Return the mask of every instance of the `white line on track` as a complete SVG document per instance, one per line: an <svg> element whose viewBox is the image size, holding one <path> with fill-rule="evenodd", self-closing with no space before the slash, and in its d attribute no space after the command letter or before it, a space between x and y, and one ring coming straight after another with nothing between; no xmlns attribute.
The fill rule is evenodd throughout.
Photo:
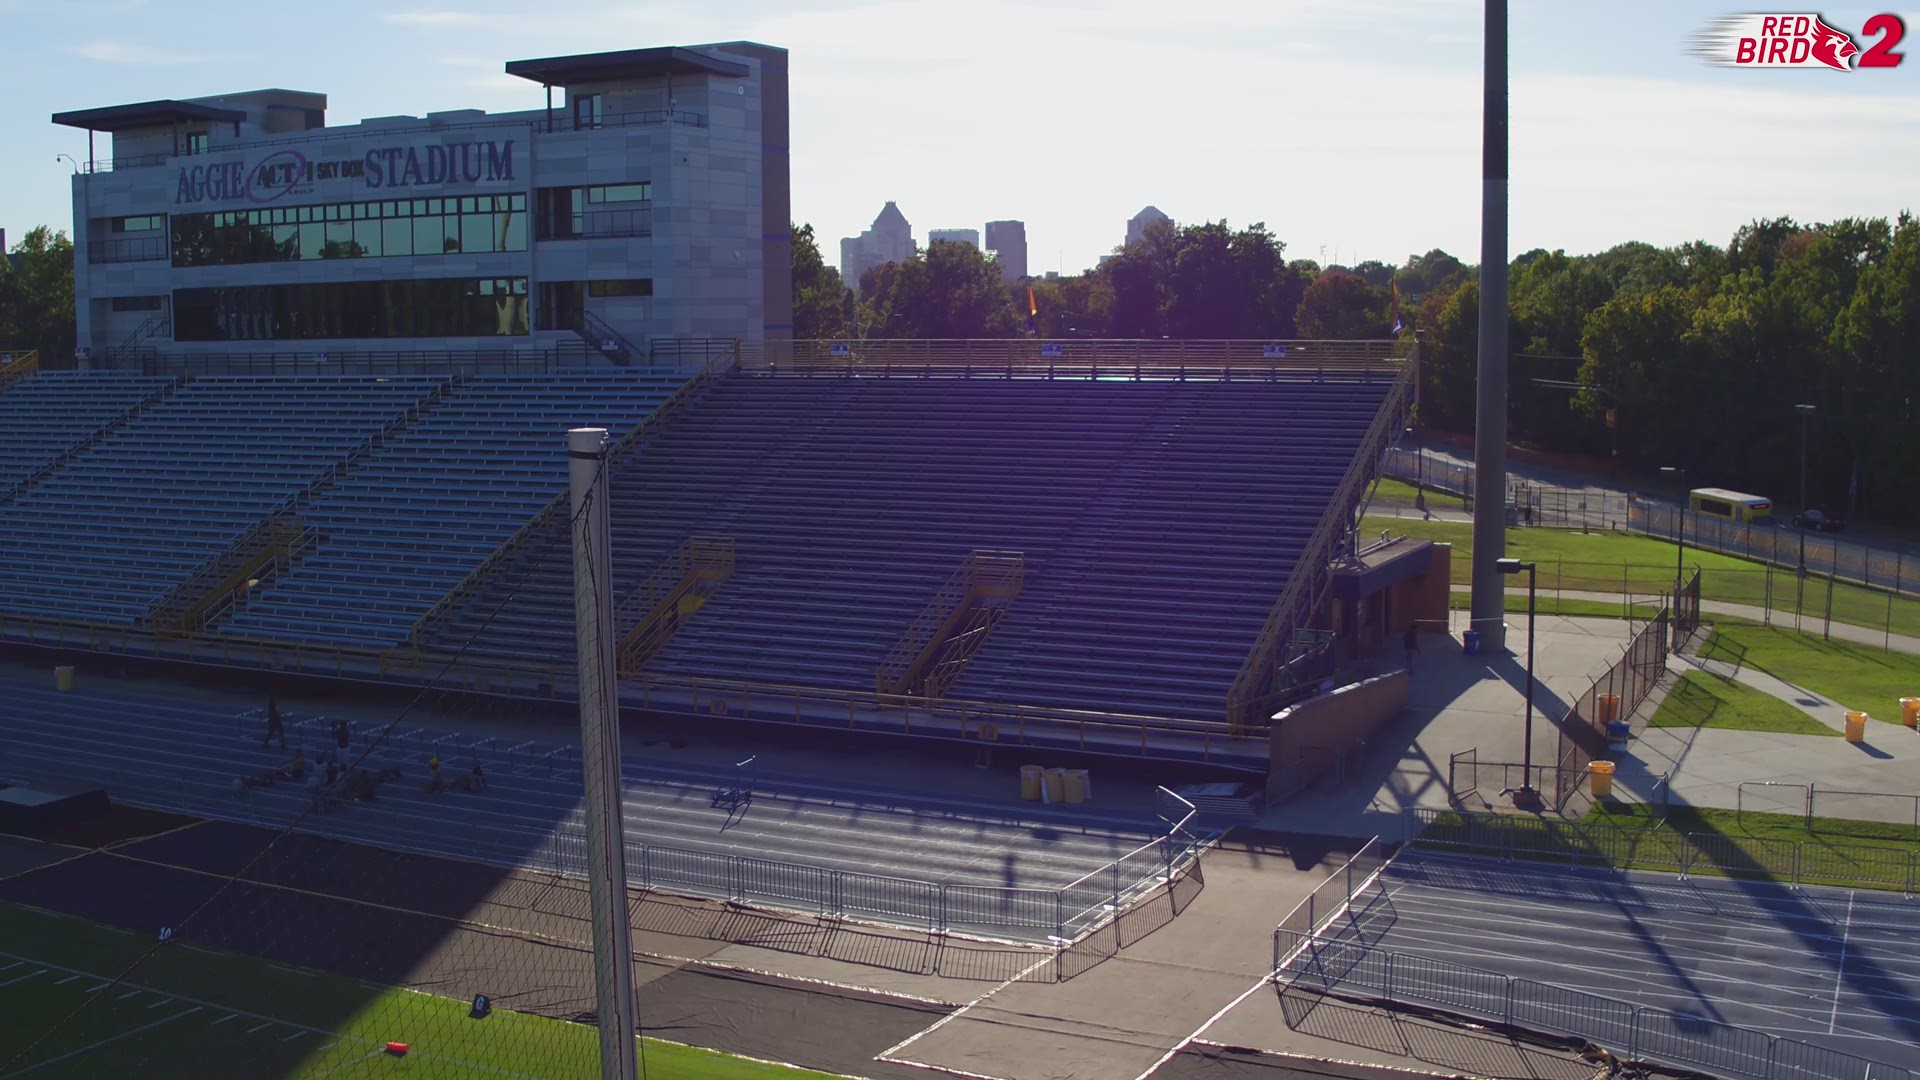
<svg viewBox="0 0 1920 1080"><path fill-rule="evenodd" d="M42 968L31 973L18 976L5 982L0 982L0 988L13 985L36 977L46 973L47 969Z"/></svg>
<svg viewBox="0 0 1920 1080"><path fill-rule="evenodd" d="M1850 892L1847 918L1843 928L1839 961L1836 967L1834 993L1828 1028L1829 1034L1833 1033L1836 1024L1841 991L1844 981L1847 956L1847 936L1851 929L1852 913L1852 895Z"/></svg>
<svg viewBox="0 0 1920 1080"><path fill-rule="evenodd" d="M1005 988L1017 982L1047 963L1057 961L1057 956L1046 955L1014 976L995 986L961 1007L949 1013L928 1027L914 1034L875 1056L876 1060L890 1061L895 1060L894 1056L921 1038L934 1032L982 1003Z"/></svg>

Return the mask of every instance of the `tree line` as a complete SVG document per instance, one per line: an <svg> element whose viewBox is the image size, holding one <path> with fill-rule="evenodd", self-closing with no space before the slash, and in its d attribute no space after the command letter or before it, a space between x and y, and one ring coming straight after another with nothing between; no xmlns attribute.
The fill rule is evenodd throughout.
<svg viewBox="0 0 1920 1080"><path fill-rule="evenodd" d="M1907 485L1920 466L1920 222L1903 215L1805 225L1786 217L1754 221L1722 245L1699 240L1665 248L1633 241L1590 256L1536 249L1510 264L1510 437L1516 444L1609 460L1628 473L1654 479L1664 465L1684 468L1688 485L1742 488L1792 506L1799 496L1802 403L1816 406L1806 421L1807 501L1836 513L1915 525L1920 513ZM1375 261L1344 268L1285 258L1285 245L1259 224L1235 230L1223 221L1175 227L1162 223L1085 275L1003 285L986 256L969 246L937 243L903 263L875 268L853 289L821 261L809 227L795 230L796 337L994 337L1026 333L1028 284L1038 307L1034 332L1049 338L1371 338L1420 334L1423 360L1418 422L1428 429L1465 436L1473 432L1478 339L1478 269L1437 248L1392 267Z"/></svg>

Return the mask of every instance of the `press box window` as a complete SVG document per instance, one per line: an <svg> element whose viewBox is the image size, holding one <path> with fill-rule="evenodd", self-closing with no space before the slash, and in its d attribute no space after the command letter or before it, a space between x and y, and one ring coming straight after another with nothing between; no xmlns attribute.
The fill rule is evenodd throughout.
<svg viewBox="0 0 1920 1080"><path fill-rule="evenodd" d="M122 233L143 232L164 230L166 226L166 215L146 215L115 218L111 219L111 231L117 234Z"/></svg>
<svg viewBox="0 0 1920 1080"><path fill-rule="evenodd" d="M209 149L209 134L205 132L195 132L186 134L185 141L185 153L189 155L206 154Z"/></svg>
<svg viewBox="0 0 1920 1080"><path fill-rule="evenodd" d="M599 298L637 297L648 297L653 295L653 283L651 279L617 279L592 281L588 282L588 296Z"/></svg>
<svg viewBox="0 0 1920 1080"><path fill-rule="evenodd" d="M165 297L157 296L134 296L132 297L116 297L111 299L111 311L116 312L149 312L163 310Z"/></svg>
<svg viewBox="0 0 1920 1080"><path fill-rule="evenodd" d="M651 201L651 186L649 182L616 185L594 186L586 188L588 202L592 204L643 201Z"/></svg>

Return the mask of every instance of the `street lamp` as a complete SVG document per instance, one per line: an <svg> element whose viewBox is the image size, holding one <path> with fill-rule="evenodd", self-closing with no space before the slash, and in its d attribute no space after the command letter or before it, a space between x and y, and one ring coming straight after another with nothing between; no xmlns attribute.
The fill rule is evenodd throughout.
<svg viewBox="0 0 1920 1080"><path fill-rule="evenodd" d="M1679 484L1682 497L1679 507L1679 521L1676 533L1677 545L1673 611L1677 613L1680 608L1680 592L1683 586L1684 571L1683 567L1686 514L1690 498L1686 485L1686 469L1681 467L1661 467L1660 471L1664 474L1672 474Z"/></svg>
<svg viewBox="0 0 1920 1080"><path fill-rule="evenodd" d="M1534 625L1536 621L1536 563L1510 558L1496 559L1496 568L1501 575L1514 575L1524 570L1529 577L1525 720L1524 724L1523 779L1521 787L1512 790L1517 805L1524 799L1530 802L1538 799L1538 793L1531 784L1531 770L1534 686Z"/></svg>
<svg viewBox="0 0 1920 1080"><path fill-rule="evenodd" d="M1804 578L1806 570L1805 555L1805 528L1807 504L1806 483L1806 460L1808 421L1810 416L1815 412L1816 406L1811 404L1796 404L1794 407L1801 419L1801 438L1799 500L1799 550L1797 572L1799 577Z"/></svg>
<svg viewBox="0 0 1920 1080"><path fill-rule="evenodd" d="M74 173L77 174L81 171L76 160L70 155L62 153L56 155L56 162L65 161L71 165Z"/></svg>

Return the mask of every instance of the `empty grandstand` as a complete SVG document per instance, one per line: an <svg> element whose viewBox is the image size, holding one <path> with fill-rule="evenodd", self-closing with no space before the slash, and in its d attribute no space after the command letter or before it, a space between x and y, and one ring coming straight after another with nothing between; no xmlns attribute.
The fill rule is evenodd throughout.
<svg viewBox="0 0 1920 1080"><path fill-rule="evenodd" d="M606 371L534 378L201 378L128 385L123 375L64 376L102 387L97 410L70 422L83 448L1 505L1 626L10 638L101 647L89 634L112 626L112 648L365 678L445 679L472 689L567 696L572 688L572 582L565 541L563 429L579 422L612 428L614 569L623 699L629 707L992 741L1064 743L1086 751L1264 765L1264 720L1325 657L1325 599L1329 564L1345 548L1364 484L1408 404L1411 364L1388 343L1234 343L1169 357L1132 342L1118 360L1093 343L1020 358L1007 342L963 347L957 357L804 347L679 379ZM0 395L24 416L59 397L44 374Z"/></svg>

